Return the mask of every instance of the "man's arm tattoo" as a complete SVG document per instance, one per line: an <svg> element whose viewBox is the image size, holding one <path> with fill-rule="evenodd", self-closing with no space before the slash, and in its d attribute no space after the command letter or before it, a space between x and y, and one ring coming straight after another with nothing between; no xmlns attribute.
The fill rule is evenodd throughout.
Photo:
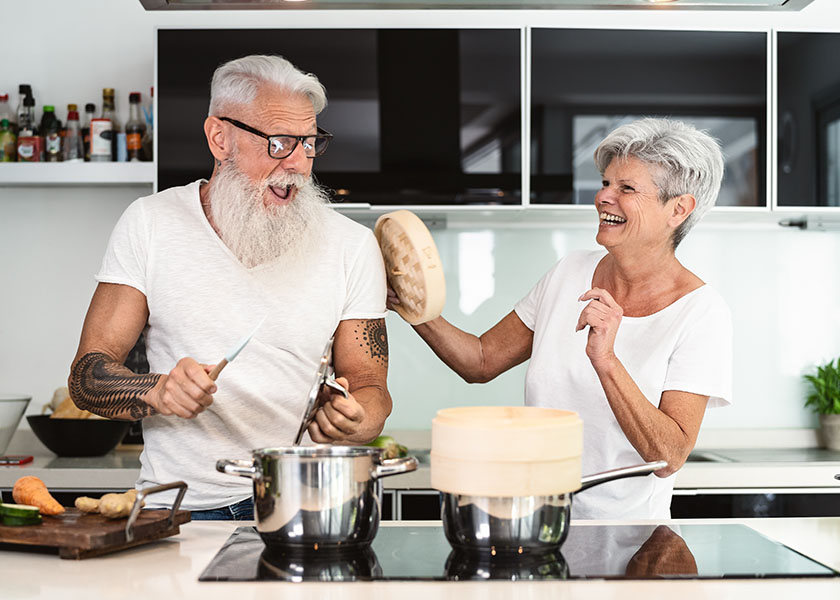
<svg viewBox="0 0 840 600"><path fill-rule="evenodd" d="M354 330L355 337L360 347L375 360L381 364L387 367L389 358L388 349L388 342L387 331L384 319L376 319L374 320L363 320Z"/></svg>
<svg viewBox="0 0 840 600"><path fill-rule="evenodd" d="M157 384L161 376L154 373L138 375L127 368L118 364L104 353L92 352L80 358L72 368L70 380L70 390L71 396L78 407L102 416L115 418L127 411L132 419L137 420L156 413L153 409L140 398Z"/></svg>

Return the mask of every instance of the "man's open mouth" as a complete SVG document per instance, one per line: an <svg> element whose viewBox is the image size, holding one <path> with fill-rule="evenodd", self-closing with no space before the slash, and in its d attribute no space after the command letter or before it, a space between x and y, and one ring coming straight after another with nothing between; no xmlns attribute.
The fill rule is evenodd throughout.
<svg viewBox="0 0 840 600"><path fill-rule="evenodd" d="M269 188L275 196L279 199L284 200L288 198L292 187L291 185L286 185L284 186L269 186Z"/></svg>

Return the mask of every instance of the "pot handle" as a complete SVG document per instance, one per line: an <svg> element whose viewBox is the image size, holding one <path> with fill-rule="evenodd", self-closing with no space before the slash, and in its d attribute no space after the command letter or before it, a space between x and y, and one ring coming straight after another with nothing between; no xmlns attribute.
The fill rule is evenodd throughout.
<svg viewBox="0 0 840 600"><path fill-rule="evenodd" d="M643 476L668 466L667 461L654 461L640 464L628 467L619 468L585 476L581 480L581 487L577 492L583 491L600 484L624 478L636 476Z"/></svg>
<svg viewBox="0 0 840 600"><path fill-rule="evenodd" d="M259 479L260 475L253 461L254 460L241 460L221 459L216 462L216 470L224 474L244 477L252 479Z"/></svg>
<svg viewBox="0 0 840 600"><path fill-rule="evenodd" d="M407 457L380 460L382 461L374 466L370 476L375 479L387 476L413 471L417 469L418 463L417 459L411 455Z"/></svg>

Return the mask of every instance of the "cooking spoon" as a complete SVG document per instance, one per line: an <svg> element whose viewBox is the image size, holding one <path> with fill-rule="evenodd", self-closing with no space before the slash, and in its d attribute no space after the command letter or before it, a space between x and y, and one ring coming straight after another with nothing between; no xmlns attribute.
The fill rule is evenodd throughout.
<svg viewBox="0 0 840 600"><path fill-rule="evenodd" d="M233 361L241 351L248 343L267 317L267 314L257 324L250 333L246 336L232 349L224 357L213 369L209 374L210 378L215 381L221 372L228 363Z"/></svg>

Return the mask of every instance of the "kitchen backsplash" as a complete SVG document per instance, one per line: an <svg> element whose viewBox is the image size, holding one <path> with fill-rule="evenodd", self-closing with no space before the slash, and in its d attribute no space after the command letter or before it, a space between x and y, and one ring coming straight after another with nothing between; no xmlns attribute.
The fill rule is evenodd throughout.
<svg viewBox="0 0 840 600"><path fill-rule="evenodd" d="M801 375L815 364L840 355L840 233L792 231L771 223L763 226L701 223L681 244L677 255L684 264L721 292L731 308L734 325L734 391L733 406L707 411L704 428L790 428L815 426L815 418L802 408L804 393ZM596 249L594 216L591 225L446 229L433 232L446 271L447 300L443 315L457 326L480 335L511 310L558 258L574 249ZM391 352L390 387L395 405L388 427L408 429L428 427L437 409L452 405L522 404L526 364L486 384L467 384L445 367L401 318L392 313L387 319Z"/></svg>
<svg viewBox="0 0 840 600"><path fill-rule="evenodd" d="M708 411L704 428L794 428L815 426L815 418L802 407L804 392L801 375L812 366L840 354L840 232L812 232L781 228L765 219L765 225L701 223L685 240L677 253L682 262L722 293L731 307L735 328L735 380L733 406ZM148 192L146 187L56 188L0 188L3 217L0 221L0 274L4 289L0 302L0 392L32 394L29 413L38 413L55 388L65 384L83 320L95 283L93 279L114 222L132 199ZM446 272L447 296L444 317L473 333L482 333L511 310L513 306L561 256L574 249L596 248L594 216L591 225L576 215L574 223L554 225L538 224L453 225L433 231ZM389 383L395 406L387 426L392 429L427 429L437 409L448 406L493 404L514 405L523 403L524 364L487 384L466 384L440 362L406 323L393 313L387 318L391 356Z"/></svg>

